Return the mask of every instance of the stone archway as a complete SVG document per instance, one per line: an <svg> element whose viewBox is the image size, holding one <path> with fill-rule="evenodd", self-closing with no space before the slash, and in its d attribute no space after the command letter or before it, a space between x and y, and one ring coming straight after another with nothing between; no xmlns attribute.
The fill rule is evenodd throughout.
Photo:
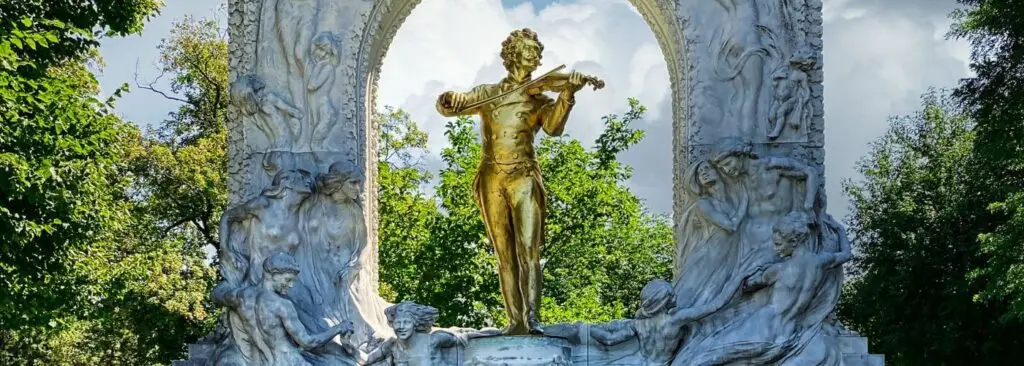
<svg viewBox="0 0 1024 366"><path fill-rule="evenodd" d="M752 141L758 151L804 159L820 170L823 159L821 0L788 0L766 1L744 0L630 0L652 29L664 53L671 81L673 114L674 212L677 221L685 204L683 169L694 159L704 156L713 142L724 137L737 137ZM236 204L259 193L269 182L273 171L290 164L314 173L323 172L331 162L344 161L362 168L366 175L365 213L369 227L369 247L374 259L367 270L376 283L376 126L370 126L380 66L395 33L420 0L329 1L317 0L229 0L230 78L234 84L250 75L262 81L262 89L294 104L300 111L313 111L308 104L331 103L330 129L323 144L296 145L286 137L271 138L264 125L273 124L239 107L238 95L229 109L229 141L230 203ZM309 49L315 41L333 45L336 56L330 85L322 95L305 94L295 83L309 73ZM783 101L774 99L777 89L793 93L787 113ZM788 126L779 137L770 138L771 124ZM313 115L291 122L309 128ZM686 234L677 222L675 232L677 242ZM789 89L776 83L796 78Z"/></svg>

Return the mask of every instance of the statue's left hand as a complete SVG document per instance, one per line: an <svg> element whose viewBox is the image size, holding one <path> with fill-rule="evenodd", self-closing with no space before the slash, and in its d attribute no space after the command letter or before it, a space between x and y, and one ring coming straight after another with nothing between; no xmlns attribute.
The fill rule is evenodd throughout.
<svg viewBox="0 0 1024 366"><path fill-rule="evenodd" d="M569 73L568 82L569 83L571 92L575 93L577 91L581 90L586 84L585 76L579 72L573 71Z"/></svg>

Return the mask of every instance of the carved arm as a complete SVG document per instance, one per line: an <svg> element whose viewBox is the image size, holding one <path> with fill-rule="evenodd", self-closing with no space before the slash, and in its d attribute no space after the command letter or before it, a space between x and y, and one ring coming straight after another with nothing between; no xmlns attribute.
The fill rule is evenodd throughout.
<svg viewBox="0 0 1024 366"><path fill-rule="evenodd" d="M589 331L591 338L606 346L612 346L626 341L637 335L630 322L617 326L610 331L605 329L605 327L597 326L591 327Z"/></svg>
<svg viewBox="0 0 1024 366"><path fill-rule="evenodd" d="M303 118L303 113L296 108L296 107L285 101L277 95L273 93L267 93L267 100L272 108L279 110L285 114L294 118ZM272 111L265 111L266 113L270 113Z"/></svg>
<svg viewBox="0 0 1024 366"><path fill-rule="evenodd" d="M704 197L699 199L698 204L704 216L711 222L725 230L730 232L735 231L738 227L740 216L730 216L716 209L711 203L712 199Z"/></svg>
<svg viewBox="0 0 1024 366"><path fill-rule="evenodd" d="M839 266L852 259L852 247L846 232L840 225L830 218L829 219L829 226L835 226L836 231L837 231L840 248L838 252L829 253L818 254L823 266L827 268L833 268Z"/></svg>
<svg viewBox="0 0 1024 366"><path fill-rule="evenodd" d="M370 365L381 361L391 355L392 349L396 340L393 338L386 340L376 348L367 353L360 352L358 365Z"/></svg>
<svg viewBox="0 0 1024 366"><path fill-rule="evenodd" d="M351 322L346 321L334 326L323 332L318 334L309 334L298 318L294 307L288 306L281 306L278 311L278 315L286 331L297 345L304 350L310 350L321 346L337 335L353 332Z"/></svg>
<svg viewBox="0 0 1024 366"><path fill-rule="evenodd" d="M320 62L314 66L309 82L308 89L310 91L315 91L321 88L331 77L334 71L330 64L326 62Z"/></svg>
<svg viewBox="0 0 1024 366"><path fill-rule="evenodd" d="M817 196L819 185L819 176L816 170L808 165L791 158L775 157L768 160L768 168L778 170L781 175L804 180L806 185L803 209L809 211L813 209L815 199Z"/></svg>

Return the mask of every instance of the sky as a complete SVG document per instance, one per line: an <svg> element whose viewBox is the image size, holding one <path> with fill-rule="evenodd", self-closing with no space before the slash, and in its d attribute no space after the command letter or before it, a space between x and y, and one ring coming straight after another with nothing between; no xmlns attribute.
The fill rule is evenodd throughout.
<svg viewBox="0 0 1024 366"><path fill-rule="evenodd" d="M502 41L512 29L527 27L535 29L545 46L542 70L561 64L605 79L607 87L597 92L586 88L578 94L576 106L565 131L589 146L602 130L602 115L625 113L628 97L637 97L648 109L645 119L634 126L646 130L647 137L638 145L620 155L620 160L634 167L634 175L627 185L656 213L671 213L672 179L670 85L663 55L649 28L628 0L423 0L398 31L382 66L378 102L405 109L430 135L429 150L436 156L445 145L443 120L434 109L435 97L444 90L463 90L480 83L497 81L504 75L497 55ZM842 180L859 179L854 164L869 151L869 143L886 132L889 116L911 113L920 107L920 96L930 87L954 87L959 79L968 76L966 43L944 39L950 23L947 16L956 7L955 0L824 0L825 174L829 211L839 219L847 216L848 202L841 190ZM108 92L125 82L133 86L136 72L141 80L151 80L159 74L154 65L160 40L169 35L172 24L186 16L226 19L216 3L209 0L172 0L139 36L105 40L100 49L107 65L100 77L102 89ZM177 105L152 93L135 88L118 102L118 111L127 119L143 125L163 120ZM441 162L436 158L427 160L428 168L439 169Z"/></svg>

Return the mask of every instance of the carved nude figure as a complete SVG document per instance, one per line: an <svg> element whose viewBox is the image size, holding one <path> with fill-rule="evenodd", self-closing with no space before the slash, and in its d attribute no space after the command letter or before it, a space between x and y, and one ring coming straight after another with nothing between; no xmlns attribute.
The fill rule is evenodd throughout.
<svg viewBox="0 0 1024 366"><path fill-rule="evenodd" d="M780 67L772 76L775 91L769 115L769 121L772 128L768 135L769 139L777 139L782 133L786 126L795 130L799 130L808 124L811 116L811 111L808 105L810 98L810 91L809 74L813 69L815 60L803 57L795 57L790 60L788 65Z"/></svg>
<svg viewBox="0 0 1024 366"><path fill-rule="evenodd" d="M727 16L717 35L719 45L715 53L716 59L714 66L715 73L721 79L732 82L733 95L724 118L730 114L736 111L729 123L739 123L740 127L736 133L753 138L753 126L759 115L759 101L763 84L764 68L767 51L763 46L760 37L760 19L756 2L752 0L715 0L726 10Z"/></svg>
<svg viewBox="0 0 1024 366"><path fill-rule="evenodd" d="M286 81L293 101L304 97L303 85L308 76L308 68L310 44L312 41L314 29L316 23L314 18L317 13L317 0L275 0L266 2L267 6L273 6L274 25L280 50L284 57L287 75ZM297 102L300 108L304 108L306 104Z"/></svg>
<svg viewBox="0 0 1024 366"><path fill-rule="evenodd" d="M448 364L441 357L439 350L456 346L458 342L464 342L468 339L499 334L497 329L488 329L477 332L467 332L459 334L442 330L433 330L438 314L437 309L426 305L421 305L406 301L389 307L385 311L389 324L394 330L396 337L380 342L378 346L367 354L360 354L359 365L371 365L390 357L392 364L396 366L420 366L443 365Z"/></svg>
<svg viewBox="0 0 1024 366"><path fill-rule="evenodd" d="M236 235L230 229L232 223L249 220L247 248L236 248L228 246L222 254L222 260L230 260L238 269L247 268L251 283L258 283L261 272L255 269L271 253L279 251L293 255L300 243L300 239L297 212L300 205L312 194L312 181L310 173L303 170L282 170L276 174L270 187L264 189L260 195L240 205L227 209L222 216L220 226L222 243L239 243L231 240L230 235ZM248 264L240 263L247 259Z"/></svg>
<svg viewBox="0 0 1024 366"><path fill-rule="evenodd" d="M252 307L258 325L254 337L262 339L259 358L251 360L252 364L265 365L311 365L302 355L302 351L308 351L324 345L336 336L352 333L352 324L346 321L318 334L309 334L298 318L296 309L287 296L299 272L298 266L290 255L280 252L275 252L263 262L263 275L260 284L235 287L225 282L213 290L213 299L231 309L237 309L247 306Z"/></svg>
<svg viewBox="0 0 1024 366"><path fill-rule="evenodd" d="M266 136L272 150L290 150L293 142L293 137L297 134L303 115L296 107L277 94L266 90L266 85L263 79L255 75L247 75L241 77L233 83L230 90L231 98L245 116L253 118L254 125Z"/></svg>
<svg viewBox="0 0 1024 366"><path fill-rule="evenodd" d="M304 146L308 146L311 151L321 151L328 132L336 123L335 118L338 110L330 94L334 84L336 69L340 63L339 42L334 34L330 32L321 32L314 37L310 51L314 65L311 70L307 86L308 92L308 101L311 113L308 123L300 140Z"/></svg>
<svg viewBox="0 0 1024 366"><path fill-rule="evenodd" d="M706 347L697 352L679 356L688 358L694 364L727 364L733 361L741 361L756 364L780 363L798 365L806 364L825 365L841 365L838 350L822 342L824 337L817 337L823 316L804 319L811 313L818 313L816 307L827 307L830 311L833 304L824 302L816 296L825 280L827 271L840 266L852 257L848 239L841 233L839 252L814 252L811 247L812 240L811 218L804 212L792 212L773 227L772 245L781 260L759 268L745 278L743 288L745 292L769 291L769 303L744 318L732 322L716 332L711 339L716 342L705 342ZM818 342L811 346L830 348L812 352L816 358L813 363L795 358L807 347L808 342Z"/></svg>
<svg viewBox="0 0 1024 366"><path fill-rule="evenodd" d="M734 280L727 289L718 294L708 304L685 309L677 308L672 286L666 280L656 279L648 283L641 291L641 306L635 318L617 322L609 327L594 326L590 328L590 336L602 345L611 346L635 338L639 340L639 355L643 365L669 365L688 331L686 325L712 313L722 307L739 288L740 280Z"/></svg>
<svg viewBox="0 0 1024 366"><path fill-rule="evenodd" d="M728 189L742 189L746 191L750 200L745 218L740 226L741 257L754 250L759 253L752 258L763 263L769 261L774 255L769 247L762 245L770 238L772 225L791 211L812 212L818 197L819 175L813 168L796 159L785 157L770 156L762 158L752 151L750 144L743 140L735 138L726 138L719 141L710 159L712 163L722 175Z"/></svg>

